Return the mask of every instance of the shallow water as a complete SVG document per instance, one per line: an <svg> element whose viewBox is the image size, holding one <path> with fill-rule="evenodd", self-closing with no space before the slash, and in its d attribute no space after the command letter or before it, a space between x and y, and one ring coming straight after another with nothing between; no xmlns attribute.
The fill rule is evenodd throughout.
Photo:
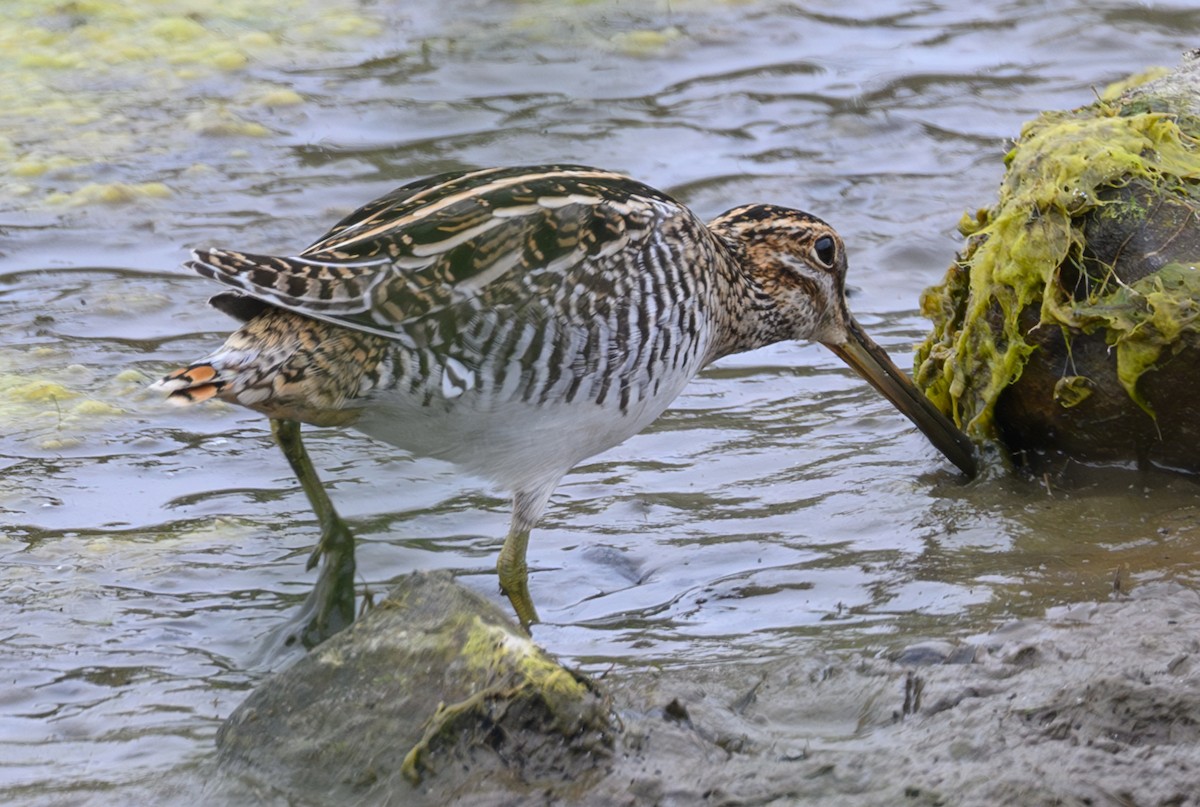
<svg viewBox="0 0 1200 807"><path fill-rule="evenodd" d="M211 754L214 730L262 675L291 656L263 649L313 583L303 564L315 534L311 516L260 416L222 405L174 410L144 389L150 379L216 345L232 324L203 303L215 288L177 268L190 246L212 243L262 251L298 250L346 211L407 180L450 168L549 161L584 162L621 170L675 194L706 217L749 200L807 208L837 226L851 248L851 308L902 365L928 325L915 312L919 291L938 280L957 247L958 216L993 199L1008 141L1037 111L1087 104L1106 83L1177 57L1200 40L1200 12L1179 5L1120 2L555 3L533 2L280 3L276 16L233 7L222 18L199 12L209 4L175 0L151 14L134 1L90 17L78 5L28 1L0 29L18 108L5 96L0 156L0 399L7 425L0 440L0 681L0 801L60 805L182 800ZM1067 490L1050 483L1000 477L965 485L930 446L820 346L781 345L723 361L702 375L653 428L570 473L530 545L531 587L544 621L535 638L585 669L795 656L833 648L886 649L928 636L967 635L1007 619L1151 579L1200 577L1200 499L1191 480L1100 473ZM353 433L311 429L307 442L337 504L361 537L359 572L371 592L413 569L453 568L476 589L495 595L494 560L508 520L505 494L439 463L408 458ZM100 40L121 58L45 64ZM196 24L161 25L163 13Z"/></svg>

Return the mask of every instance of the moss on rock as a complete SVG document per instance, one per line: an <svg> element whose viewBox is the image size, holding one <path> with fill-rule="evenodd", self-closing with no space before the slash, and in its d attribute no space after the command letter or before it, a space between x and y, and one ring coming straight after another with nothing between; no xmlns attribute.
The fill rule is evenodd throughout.
<svg viewBox="0 0 1200 807"><path fill-rule="evenodd" d="M1121 245L1102 261L1088 245L1101 229L1119 235L1144 224L1162 198L1200 204L1200 123L1194 86L1169 76L1075 111L1046 113L1026 125L1006 160L1006 172L996 205L965 216L959 226L968 243L942 283L923 294L922 310L933 322L933 331L917 351L915 376L930 397L974 438L996 439L995 406L1001 395L1021 377L1046 328L1061 330L1067 352L1053 386L1056 404L1066 409L1085 402L1097 386L1094 372L1078 372L1070 360L1071 346L1077 337L1099 333L1114 350L1117 376L1129 399L1151 416L1155 406L1139 389L1138 380L1188 335L1200 332L1196 309L1200 293L1199 252L1161 261L1136 280L1115 271ZM1147 192L1122 194L1121 189L1135 185Z"/></svg>
<svg viewBox="0 0 1200 807"><path fill-rule="evenodd" d="M402 581L367 615L264 684L234 712L218 733L221 764L226 771L253 770L256 778L327 802L408 803L415 787L452 804L459 793L485 788L516 793L552 791L568 800L602 772L618 729L608 703L585 679L565 669L524 635L494 606L442 573L415 574Z"/></svg>

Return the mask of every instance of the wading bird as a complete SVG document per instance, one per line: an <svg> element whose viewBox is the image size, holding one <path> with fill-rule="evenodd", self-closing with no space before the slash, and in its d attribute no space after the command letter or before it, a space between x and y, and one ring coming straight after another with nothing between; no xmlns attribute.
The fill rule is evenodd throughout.
<svg viewBox="0 0 1200 807"><path fill-rule="evenodd" d="M971 444L862 331L845 306L845 246L830 225L802 211L764 204L738 206L706 224L668 195L617 173L581 165L491 168L445 174L408 184L352 213L296 257L276 257L213 249L197 250L188 267L231 288L210 302L244 323L217 351L157 382L173 402L190 403L217 398L258 410L272 419L273 431L318 516L322 533L308 567L327 557L303 619L305 644L317 643L353 619L353 537L327 496L301 441L299 423L348 426L407 452L451 461L514 492L511 524L497 563L500 585L525 627L538 619L527 585L526 550L529 536L562 476L577 463L634 435L656 419L699 371L720 357L785 340L813 340L827 345L907 415L945 456L969 476L976 468Z"/></svg>

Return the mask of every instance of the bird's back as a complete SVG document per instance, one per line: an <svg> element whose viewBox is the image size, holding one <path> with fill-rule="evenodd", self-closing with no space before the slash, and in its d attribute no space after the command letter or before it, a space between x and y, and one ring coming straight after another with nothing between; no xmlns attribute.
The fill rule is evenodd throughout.
<svg viewBox="0 0 1200 807"><path fill-rule="evenodd" d="M215 250L198 251L191 268L236 290L214 298L215 305L248 322L207 363L228 380L214 394L272 414L316 422L350 422L370 435L415 452L450 459L514 487L529 473L558 475L582 459L626 439L656 418L708 359L725 248L692 213L661 192L609 171L576 166L495 169L449 174L405 186L354 212L297 257L284 258Z"/></svg>

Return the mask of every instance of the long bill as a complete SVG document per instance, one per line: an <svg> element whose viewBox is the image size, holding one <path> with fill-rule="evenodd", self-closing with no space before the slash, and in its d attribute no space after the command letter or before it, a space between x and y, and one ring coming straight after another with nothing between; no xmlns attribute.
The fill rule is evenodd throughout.
<svg viewBox="0 0 1200 807"><path fill-rule="evenodd" d="M846 315L846 340L843 344L823 343L881 393L922 431L940 452L971 479L978 473L975 455L970 439L943 414L890 359L885 351L867 335L853 318Z"/></svg>

